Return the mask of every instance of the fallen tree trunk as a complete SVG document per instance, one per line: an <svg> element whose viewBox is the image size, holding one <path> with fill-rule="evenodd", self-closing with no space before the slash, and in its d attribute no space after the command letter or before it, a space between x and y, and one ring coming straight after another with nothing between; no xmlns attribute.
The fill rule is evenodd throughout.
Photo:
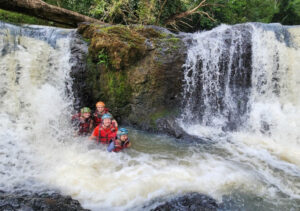
<svg viewBox="0 0 300 211"><path fill-rule="evenodd" d="M78 24L82 22L96 22L104 24L104 23L98 20L66 9L51 5L46 3L41 0L0 0L0 8L6 10L17 12L33 16L50 21L74 27L77 27Z"/></svg>

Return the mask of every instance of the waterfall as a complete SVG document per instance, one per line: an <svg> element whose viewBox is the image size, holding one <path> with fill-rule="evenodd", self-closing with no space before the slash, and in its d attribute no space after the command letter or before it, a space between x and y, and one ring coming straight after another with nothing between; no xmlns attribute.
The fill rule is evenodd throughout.
<svg viewBox="0 0 300 211"><path fill-rule="evenodd" d="M120 153L108 153L105 146L96 144L84 137L75 137L70 121L74 106L80 105L75 99L74 83L80 84L83 80L83 61L87 48L78 37L76 30L37 26L16 26L0 22L0 191L11 192L34 192L57 191L79 200L83 207L95 210L149 210L162 202L179 194L194 192L206 194L223 203L224 210L298 210L300 197L299 119L299 53L299 31L297 27L283 27L279 25L248 24L232 26L223 25L210 31L186 35L186 41L190 44L187 61L185 65L184 110L181 121L183 129L194 135L206 136L216 141L207 145L175 140L169 136L142 132L129 127L132 148ZM73 74L79 74L79 80L74 82Z"/></svg>
<svg viewBox="0 0 300 211"><path fill-rule="evenodd" d="M38 166L43 165L39 157L37 148L42 146L46 147L53 143L53 140L60 139L69 134L64 128L70 127L68 120L73 108L72 81L70 75L70 71L75 64L76 66L76 61L71 59L71 42L75 40L74 36L75 30L67 30L48 27L28 26L20 27L0 22L0 50L1 54L0 59L0 133L0 172L1 176L0 187L1 190L11 191L41 189L42 183L37 182L36 175L40 174Z"/></svg>
<svg viewBox="0 0 300 211"><path fill-rule="evenodd" d="M184 103L183 120L188 122L199 123L208 126L228 126L235 127L245 121L245 114L247 110L247 104L251 82L251 41L252 27L245 25L229 26L223 25L212 31L201 33L194 33L191 38L191 46L188 51L187 60L185 66L185 72Z"/></svg>
<svg viewBox="0 0 300 211"><path fill-rule="evenodd" d="M181 122L184 128L193 125L200 125L207 128L219 129L225 131L230 130L250 133L270 137L277 143L281 142L283 148L286 143L299 149L300 133L300 95L298 91L300 78L300 57L299 40L300 28L283 26L279 24L263 24L253 23L233 26L223 25L211 31L196 33L186 39L191 43L185 68L184 106ZM296 159L300 158L298 154Z"/></svg>

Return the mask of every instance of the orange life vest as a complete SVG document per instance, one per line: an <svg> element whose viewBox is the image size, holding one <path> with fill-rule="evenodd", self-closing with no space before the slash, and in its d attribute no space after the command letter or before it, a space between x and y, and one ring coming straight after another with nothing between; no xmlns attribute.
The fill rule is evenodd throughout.
<svg viewBox="0 0 300 211"><path fill-rule="evenodd" d="M100 126L99 124L99 130L97 140L98 144L100 142L103 144L109 144L111 140L114 141L116 137L117 133L117 129L113 124L109 127L111 128L104 128L102 123Z"/></svg>

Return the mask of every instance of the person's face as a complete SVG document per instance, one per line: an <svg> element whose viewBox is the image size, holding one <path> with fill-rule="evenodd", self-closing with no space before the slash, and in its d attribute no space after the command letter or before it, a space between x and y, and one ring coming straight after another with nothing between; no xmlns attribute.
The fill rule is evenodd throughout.
<svg viewBox="0 0 300 211"><path fill-rule="evenodd" d="M121 141L126 141L128 139L128 135L121 135L120 138Z"/></svg>
<svg viewBox="0 0 300 211"><path fill-rule="evenodd" d="M103 123L105 127L107 127L111 125L111 120L112 119L107 118L103 119Z"/></svg>
<svg viewBox="0 0 300 211"><path fill-rule="evenodd" d="M98 106L96 107L98 112L102 113L104 110L104 106Z"/></svg>
<svg viewBox="0 0 300 211"><path fill-rule="evenodd" d="M89 118L90 117L90 113L89 112L85 112L84 114L83 112L83 117L85 118Z"/></svg>

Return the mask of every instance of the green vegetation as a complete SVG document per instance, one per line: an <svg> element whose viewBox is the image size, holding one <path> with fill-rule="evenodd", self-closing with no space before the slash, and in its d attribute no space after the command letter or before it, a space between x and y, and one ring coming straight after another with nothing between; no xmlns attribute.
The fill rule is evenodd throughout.
<svg viewBox="0 0 300 211"><path fill-rule="evenodd" d="M23 14L7 11L0 9L0 20L6 22L14 24L27 24L44 25L56 26L58 25L54 23L33 17L26 15L21 15Z"/></svg>
<svg viewBox="0 0 300 211"><path fill-rule="evenodd" d="M109 61L109 57L105 49L101 49L100 51L99 49L98 56L98 64L104 64L107 69L108 67L110 62Z"/></svg>
<svg viewBox="0 0 300 211"><path fill-rule="evenodd" d="M213 28L221 23L234 24L248 22L265 22L263 23L278 22L288 25L300 25L300 0L44 0L45 2L96 18L111 24L120 24L127 25L131 24L152 25L157 25L165 27L175 31L193 31ZM0 10L0 19L7 22L52 25L56 24L27 16L21 15Z"/></svg>
<svg viewBox="0 0 300 211"><path fill-rule="evenodd" d="M45 2L49 4L51 4L60 7L77 12L81 14L88 15L90 15L90 11L89 13L90 8L94 3L96 1L92 0L42 0Z"/></svg>
<svg viewBox="0 0 300 211"><path fill-rule="evenodd" d="M146 51L144 43L146 38L144 37L132 27L117 25L110 26L94 25L87 26L83 24L78 29L79 33L82 33L84 38L90 39L89 52L93 59L93 62L104 65L106 69L117 70L121 70L131 65L137 61L144 56Z"/></svg>
<svg viewBox="0 0 300 211"><path fill-rule="evenodd" d="M300 24L300 0L207 0L205 5L197 9L197 10L182 18L169 21L177 15L195 8L203 1L201 0L120 0L94 0L89 1L90 5L88 14L107 22L111 23L132 24L150 24L164 26L172 29L176 29L186 31L191 31L201 29L209 29L221 23L234 24L248 22L263 22L268 23L274 21L292 25Z"/></svg>
<svg viewBox="0 0 300 211"><path fill-rule="evenodd" d="M164 109L162 110L161 110L151 114L149 114L150 122L151 126L154 127L156 126L156 122L158 119L166 117L174 113L174 111Z"/></svg>
<svg viewBox="0 0 300 211"><path fill-rule="evenodd" d="M272 21L275 22L279 22L286 25L291 25L300 24L300 0L281 0L279 6L279 10L273 17Z"/></svg>
<svg viewBox="0 0 300 211"><path fill-rule="evenodd" d="M122 24L127 25L131 24L156 25L166 27L173 30L188 31L193 31L201 29L209 29L222 23L231 24L250 22L262 22L266 23L275 22L279 22L284 24L295 25L300 24L300 0L205 0L207 1L199 0L76 0L46 0L46 2L67 8L99 19L105 22L113 24ZM184 12L188 13L181 17Z"/></svg>

